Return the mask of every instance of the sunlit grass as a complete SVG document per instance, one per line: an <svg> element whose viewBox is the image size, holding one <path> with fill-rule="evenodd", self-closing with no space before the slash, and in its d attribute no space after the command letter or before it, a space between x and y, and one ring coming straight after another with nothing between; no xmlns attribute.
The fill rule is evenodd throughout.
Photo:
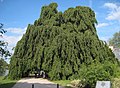
<svg viewBox="0 0 120 88"><path fill-rule="evenodd" d="M120 88L120 77L116 78L114 78L112 82L112 88Z"/></svg>
<svg viewBox="0 0 120 88"><path fill-rule="evenodd" d="M18 80L14 80L6 79L2 76L0 76L0 88L12 88L12 87L17 81Z"/></svg>
<svg viewBox="0 0 120 88"><path fill-rule="evenodd" d="M53 81L53 82L58 84L62 86L67 86L67 84L70 84L71 80L61 80L59 81Z"/></svg>

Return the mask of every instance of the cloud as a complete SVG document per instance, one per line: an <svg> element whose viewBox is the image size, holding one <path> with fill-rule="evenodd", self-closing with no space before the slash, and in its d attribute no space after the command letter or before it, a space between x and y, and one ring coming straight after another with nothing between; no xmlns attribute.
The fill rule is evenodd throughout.
<svg viewBox="0 0 120 88"><path fill-rule="evenodd" d="M5 35L3 36L4 40L4 41L8 42L9 46L10 46L13 45L11 46L16 45L17 42L21 39L22 35L18 36L9 36Z"/></svg>
<svg viewBox="0 0 120 88"><path fill-rule="evenodd" d="M106 18L108 20L116 20L120 21L120 6L115 3L105 3L104 6L105 7L109 9L109 12Z"/></svg>
<svg viewBox="0 0 120 88"><path fill-rule="evenodd" d="M105 3L104 6L109 8L112 9L117 9L117 5L113 3Z"/></svg>
<svg viewBox="0 0 120 88"><path fill-rule="evenodd" d="M107 42L108 42L111 37L109 36L103 36L98 38L101 38L99 39Z"/></svg>
<svg viewBox="0 0 120 88"><path fill-rule="evenodd" d="M27 28L25 27L26 28L21 29L23 28L8 28L4 29L7 30L7 33L3 34L3 37L0 39L3 40L8 43L8 50L12 53L13 53L12 48L16 46L17 42L21 39ZM15 33L13 34L10 33Z"/></svg>
<svg viewBox="0 0 120 88"><path fill-rule="evenodd" d="M17 43L22 37L22 35L18 36L14 36L10 35L12 36L4 35L3 34L3 39L0 40L3 40L8 43L7 49L11 52L10 53L14 54L13 53L13 49L12 51L13 47L15 47Z"/></svg>
<svg viewBox="0 0 120 88"><path fill-rule="evenodd" d="M23 28L8 28L4 30L7 30L9 32L16 34L24 34L27 28L26 26L25 28L21 29Z"/></svg>
<svg viewBox="0 0 120 88"><path fill-rule="evenodd" d="M99 28L104 27L110 25L107 23L100 23L95 27Z"/></svg>

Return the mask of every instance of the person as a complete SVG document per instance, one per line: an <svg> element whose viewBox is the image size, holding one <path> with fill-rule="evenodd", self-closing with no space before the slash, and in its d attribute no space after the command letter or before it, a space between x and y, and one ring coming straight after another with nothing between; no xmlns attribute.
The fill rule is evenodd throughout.
<svg viewBox="0 0 120 88"><path fill-rule="evenodd" d="M45 72L43 72L43 78L46 78Z"/></svg>
<svg viewBox="0 0 120 88"><path fill-rule="evenodd" d="M45 78L45 72L44 71L40 71L40 74L42 78Z"/></svg>
<svg viewBox="0 0 120 88"><path fill-rule="evenodd" d="M40 69L38 69L38 78L42 77L40 75Z"/></svg>

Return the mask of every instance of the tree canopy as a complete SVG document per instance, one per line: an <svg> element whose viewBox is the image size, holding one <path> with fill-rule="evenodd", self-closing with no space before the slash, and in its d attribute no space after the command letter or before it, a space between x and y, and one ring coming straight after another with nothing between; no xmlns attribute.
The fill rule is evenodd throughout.
<svg viewBox="0 0 120 88"><path fill-rule="evenodd" d="M8 67L8 66L7 62L3 59L1 57L0 62L0 76L4 75L5 71Z"/></svg>
<svg viewBox="0 0 120 88"><path fill-rule="evenodd" d="M7 64L4 60L6 57L11 55L9 51L8 52L7 47L8 43L3 40L2 39L4 33L5 33L7 32L3 29L3 25L4 24L0 23L0 76L3 75L3 74L5 71Z"/></svg>
<svg viewBox="0 0 120 88"><path fill-rule="evenodd" d="M63 12L59 12L57 9L58 4L54 3L51 3L51 4L47 6L43 6L41 10L40 18L36 20L35 21L33 25L29 24L25 33L22 38L17 44L15 48L15 52L11 58L10 65L9 77L13 79L20 78L26 76L32 71L39 69L43 70L47 73L51 80L69 79L73 79L79 77L80 70L82 64L89 65L97 61L101 63L103 63L107 60L112 62L114 64L117 60L115 58L114 54L112 52L108 47L106 43L100 40L99 39L97 35L95 25L97 22L96 20L94 11L87 7L82 6L78 6L74 8L70 8L67 10Z"/></svg>
<svg viewBox="0 0 120 88"><path fill-rule="evenodd" d="M114 46L116 48L120 48L120 31L118 32L117 32L112 36L114 37L109 40L109 45Z"/></svg>

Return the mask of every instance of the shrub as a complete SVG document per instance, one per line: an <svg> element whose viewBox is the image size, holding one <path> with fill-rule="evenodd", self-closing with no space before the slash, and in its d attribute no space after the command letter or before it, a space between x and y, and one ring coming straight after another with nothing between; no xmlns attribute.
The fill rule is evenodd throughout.
<svg viewBox="0 0 120 88"><path fill-rule="evenodd" d="M79 86L85 84L86 86L90 86L88 87L87 88L91 87L89 88L94 88L95 86L97 81L99 80L100 81L104 81L102 80L107 81L112 81L110 80L114 77L117 77L119 72L120 72L118 68L118 65L116 64L114 64L109 61L105 61L105 62L101 64L102 63L97 62L93 63L92 64L87 66L83 65L80 71L81 71L79 75L81 75L82 82L79 83Z"/></svg>

